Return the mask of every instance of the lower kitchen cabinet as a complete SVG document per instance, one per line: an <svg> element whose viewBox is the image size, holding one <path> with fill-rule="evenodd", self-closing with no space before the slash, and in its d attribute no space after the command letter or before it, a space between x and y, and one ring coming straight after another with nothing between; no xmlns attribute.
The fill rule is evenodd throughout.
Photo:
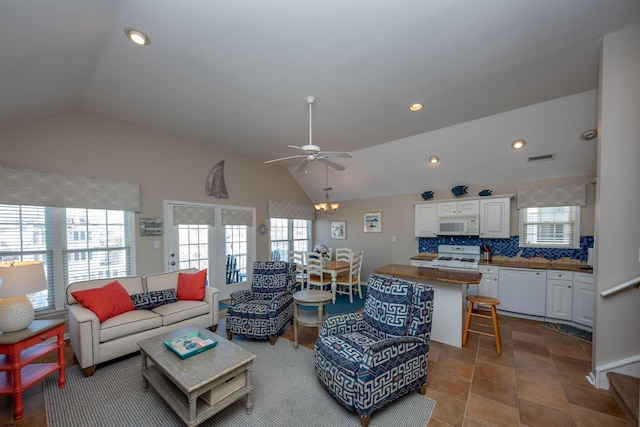
<svg viewBox="0 0 640 427"><path fill-rule="evenodd" d="M574 322L588 326L593 326L594 303L595 293L595 287L593 274L583 273L575 273L573 277L573 294L572 315L572 319Z"/></svg>
<svg viewBox="0 0 640 427"><path fill-rule="evenodd" d="M498 286L499 282L499 266L493 266L481 265L478 270L482 275L482 279L478 286L478 294L480 295L489 296L494 298L499 299L499 290Z"/></svg>
<svg viewBox="0 0 640 427"><path fill-rule="evenodd" d="M547 270L546 317L565 320L572 320L573 280L573 273L569 271Z"/></svg>

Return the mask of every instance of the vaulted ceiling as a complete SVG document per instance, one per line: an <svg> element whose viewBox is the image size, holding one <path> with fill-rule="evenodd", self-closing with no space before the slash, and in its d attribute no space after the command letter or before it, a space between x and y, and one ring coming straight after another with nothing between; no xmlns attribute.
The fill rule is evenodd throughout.
<svg viewBox="0 0 640 427"><path fill-rule="evenodd" d="M440 189L476 177L489 186L497 170L501 182L595 173L595 144L579 144L579 133L596 125L593 93L573 98L572 106L589 103L575 115L564 116L562 101L539 113L533 104L597 89L600 40L605 34L640 23L640 3L636 0L401 0L190 0L10 0L0 2L0 126L71 108L83 108L192 139L232 149L263 161L298 153L287 145L303 146L309 142L307 95L317 97L313 110L313 142L326 151L352 151L353 159L338 159L347 169L342 172L329 171L332 199L339 200L418 191L427 184ZM525 172L521 166L505 167L505 160L513 161L507 145L514 139L527 138L528 156L558 153L550 166ZM306 173L296 173L297 160L274 163L274 167L287 167L315 202L323 198L325 167L312 161ZM124 37L125 27L134 27L149 35L152 44L140 48ZM551 117L541 123L528 123L529 112ZM427 167L426 160L432 154L442 158L437 169ZM426 106L420 112L409 112L408 106L418 101ZM504 147L504 156L483 154L499 151Z"/></svg>

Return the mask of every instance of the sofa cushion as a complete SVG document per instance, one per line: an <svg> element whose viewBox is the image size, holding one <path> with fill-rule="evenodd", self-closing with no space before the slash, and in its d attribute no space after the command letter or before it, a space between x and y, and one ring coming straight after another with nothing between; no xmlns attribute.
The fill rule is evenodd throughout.
<svg viewBox="0 0 640 427"><path fill-rule="evenodd" d="M154 274L151 274L144 276L145 290L149 292L171 288L176 288L177 290L178 276L181 273L196 273L199 271L194 268L188 268L190 269L185 269Z"/></svg>
<svg viewBox="0 0 640 427"><path fill-rule="evenodd" d="M149 309L157 307L164 304L176 302L178 300L176 294L175 288L166 289L157 291L153 291L131 295L131 299L136 310Z"/></svg>
<svg viewBox="0 0 640 427"><path fill-rule="evenodd" d="M127 292L118 281L114 281L102 287L77 291L72 293L73 297L84 306L94 312L98 316L100 323L110 318L135 309L132 300Z"/></svg>
<svg viewBox="0 0 640 427"><path fill-rule="evenodd" d="M198 300L200 301L204 299L207 273L207 269L204 269L196 273L191 274L187 273L179 273L177 287L177 296L179 300Z"/></svg>
<svg viewBox="0 0 640 427"><path fill-rule="evenodd" d="M363 317L372 332L377 333L380 338L385 338L389 336L405 336L408 332L410 317L410 312L412 297L412 283L401 279L384 276L372 275L368 282L368 294L363 311Z"/></svg>
<svg viewBox="0 0 640 427"><path fill-rule="evenodd" d="M160 306L152 309L154 313L159 314L162 318L162 325L169 325L188 319L199 316L209 314L211 305L207 301L178 300L177 302Z"/></svg>
<svg viewBox="0 0 640 427"><path fill-rule="evenodd" d="M141 332L157 328L162 326L162 319L159 315L150 310L133 310L108 319L100 325L100 342L105 342L124 337Z"/></svg>
<svg viewBox="0 0 640 427"><path fill-rule="evenodd" d="M372 344L380 340L365 331L359 331L337 335L332 335L319 338L315 344L315 351L323 353L327 359L331 361L336 366L348 373L350 377L355 377L362 361L364 352L368 350Z"/></svg>

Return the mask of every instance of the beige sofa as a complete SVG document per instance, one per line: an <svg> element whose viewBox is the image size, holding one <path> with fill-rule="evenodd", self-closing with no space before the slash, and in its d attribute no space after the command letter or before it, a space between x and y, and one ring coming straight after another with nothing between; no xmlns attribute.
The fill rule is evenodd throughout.
<svg viewBox="0 0 640 427"><path fill-rule="evenodd" d="M96 365L124 355L139 351L138 341L186 326L195 325L216 330L218 322L219 289L206 286L205 291L204 301L180 300L151 309L129 311L108 319L100 323L95 313L78 302L71 294L76 291L101 287L115 280L119 282L130 295L173 288L177 288L178 273L196 273L196 268L153 275L90 280L70 284L66 291L69 320L69 331L71 345L85 376L91 376L95 371Z"/></svg>

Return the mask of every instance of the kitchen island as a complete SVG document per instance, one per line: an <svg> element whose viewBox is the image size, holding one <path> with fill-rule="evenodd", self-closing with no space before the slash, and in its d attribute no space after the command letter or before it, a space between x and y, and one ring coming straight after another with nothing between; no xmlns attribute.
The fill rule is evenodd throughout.
<svg viewBox="0 0 640 427"><path fill-rule="evenodd" d="M482 277L482 273L449 270L443 269L396 264L392 264L375 269L375 273L401 278L407 280L430 284L434 289L434 306L431 339L442 343L461 348L463 328L466 314L466 303L465 299L468 285L476 285L480 283Z"/></svg>

